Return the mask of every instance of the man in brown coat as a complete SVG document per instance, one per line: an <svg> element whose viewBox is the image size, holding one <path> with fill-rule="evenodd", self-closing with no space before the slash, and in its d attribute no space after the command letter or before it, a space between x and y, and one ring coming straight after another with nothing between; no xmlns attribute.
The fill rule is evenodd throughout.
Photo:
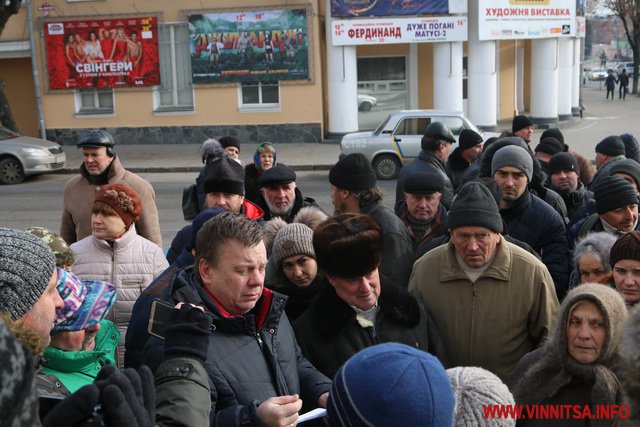
<svg viewBox="0 0 640 427"><path fill-rule="evenodd" d="M139 176L124 169L113 149L115 143L111 135L103 130L93 130L80 136L76 147L83 149L83 163L80 168L80 175L75 176L68 181L64 189L64 205L60 229L60 235L69 245L91 235L91 211L95 196L103 185L117 183L122 183L131 187L139 194L142 204L142 213L140 221L136 225L136 231L140 235L162 247L162 241L155 198L155 193L151 184Z"/></svg>

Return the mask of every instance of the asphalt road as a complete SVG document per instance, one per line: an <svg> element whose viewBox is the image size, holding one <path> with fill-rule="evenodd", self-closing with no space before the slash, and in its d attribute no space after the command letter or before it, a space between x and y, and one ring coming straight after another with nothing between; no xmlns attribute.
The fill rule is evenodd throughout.
<svg viewBox="0 0 640 427"><path fill-rule="evenodd" d="M63 191L65 183L73 175L45 175L34 179L30 179L19 185L0 185L0 226L22 229L32 226L42 226L59 233L60 222L63 205ZM140 175L153 185L156 193L156 202L158 209L164 247L168 247L176 232L187 223L182 217L181 206L182 189L187 185L193 183L197 174L181 173L151 173ZM330 198L330 190L327 171L298 172L298 185L305 196L314 198L327 213L333 213L333 207ZM380 181L379 184L386 196L385 204L391 208L395 198L395 180L393 181Z"/></svg>

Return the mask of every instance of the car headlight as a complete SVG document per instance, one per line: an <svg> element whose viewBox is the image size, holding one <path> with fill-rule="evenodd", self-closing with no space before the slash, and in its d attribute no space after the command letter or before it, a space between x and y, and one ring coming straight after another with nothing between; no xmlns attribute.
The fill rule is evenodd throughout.
<svg viewBox="0 0 640 427"><path fill-rule="evenodd" d="M35 157L45 157L49 156L49 152L47 150L38 148L22 148L23 152L25 152L28 156Z"/></svg>

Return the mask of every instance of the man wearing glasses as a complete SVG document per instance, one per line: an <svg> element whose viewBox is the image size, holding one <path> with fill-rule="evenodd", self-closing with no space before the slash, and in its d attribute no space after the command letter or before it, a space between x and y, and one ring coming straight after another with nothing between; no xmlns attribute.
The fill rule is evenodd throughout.
<svg viewBox="0 0 640 427"><path fill-rule="evenodd" d="M540 345L549 333L553 319L559 305L553 281L546 267L536 257L517 246L506 241L501 235L503 224L497 205L489 190L479 182L471 182L462 186L453 201L448 218L448 225L451 232L451 241L428 252L415 263L409 286L410 293L422 300L443 340L443 350L436 355L446 368L458 366L478 366L497 374L504 382L520 358Z"/></svg>

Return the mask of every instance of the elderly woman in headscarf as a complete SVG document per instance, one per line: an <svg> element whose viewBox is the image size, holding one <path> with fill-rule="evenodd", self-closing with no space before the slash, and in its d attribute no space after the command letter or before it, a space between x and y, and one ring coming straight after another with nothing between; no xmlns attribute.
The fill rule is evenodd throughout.
<svg viewBox="0 0 640 427"><path fill-rule="evenodd" d="M277 159L276 150L274 144L270 142L261 142L258 146L254 154L253 163L245 165L245 199L255 203L260 195L258 179L263 172L273 167L277 164Z"/></svg>
<svg viewBox="0 0 640 427"><path fill-rule="evenodd" d="M524 356L518 363L512 372L510 384L516 403L523 405L579 405L581 414L588 407L595 416L595 405L614 405L622 403L622 392L616 370L619 365L618 348L623 325L627 312L624 301L614 289L600 284L591 283L579 286L570 291L565 298L558 314L552 335L544 346ZM562 425L589 426L613 426L614 419L604 419L564 419ZM519 419L518 426L549 425L550 419Z"/></svg>
<svg viewBox="0 0 640 427"><path fill-rule="evenodd" d="M85 238L71 245L74 257L73 270L81 280L98 280L110 282L116 287L117 299L113 309L109 313L108 319L114 322L121 334L121 338L117 353L118 366L124 366L124 339L134 303L143 290L161 273L169 266L159 246L137 234L135 224L141 216L142 208L139 196L133 188L123 184L117 183L103 186L96 195L92 208L92 235Z"/></svg>
<svg viewBox="0 0 640 427"><path fill-rule="evenodd" d="M577 242L573 254L574 268L571 275L570 282L570 287L572 288L580 284L589 283L598 283L612 285L612 274L609 259L609 255L612 247L616 241L617 237L611 233L605 232L591 232Z"/></svg>

